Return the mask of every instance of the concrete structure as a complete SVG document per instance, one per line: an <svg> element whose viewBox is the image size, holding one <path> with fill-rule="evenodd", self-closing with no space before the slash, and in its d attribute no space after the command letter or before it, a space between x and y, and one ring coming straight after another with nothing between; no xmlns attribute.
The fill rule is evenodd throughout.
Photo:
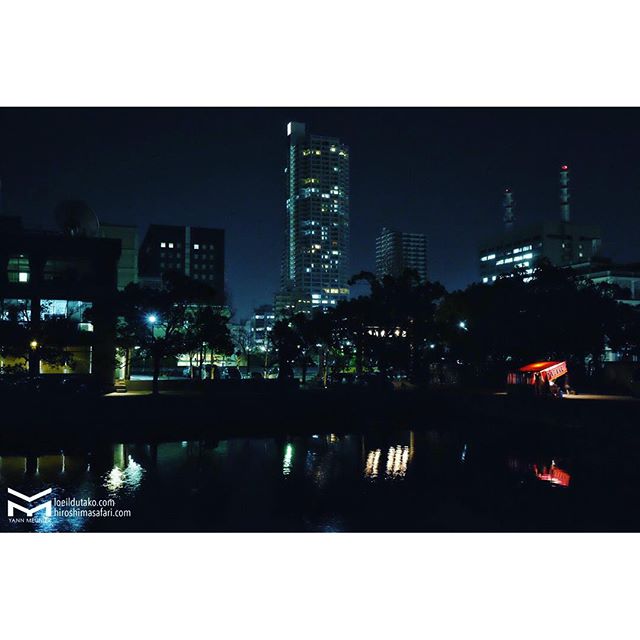
<svg viewBox="0 0 640 640"><path fill-rule="evenodd" d="M119 240L121 244L121 251L120 258L118 262L118 289L122 290L129 284L136 284L138 281L138 230L136 226L105 223L100 223L99 237Z"/></svg>
<svg viewBox="0 0 640 640"><path fill-rule="evenodd" d="M602 258L598 258L588 261L570 265L578 276L592 281L596 283L604 283L618 286L622 289L619 301L634 306L640 305L640 264L615 264L610 259Z"/></svg>
<svg viewBox="0 0 640 640"><path fill-rule="evenodd" d="M499 275L511 273L516 267L524 269L526 274L530 274L541 259L546 259L555 266L568 266L577 262L585 262L598 255L601 247L601 233L599 227L560 222L545 222L522 228L516 228L486 241L482 244L479 254L480 275L484 283L495 281Z"/></svg>
<svg viewBox="0 0 640 640"><path fill-rule="evenodd" d="M4 333L2 366L27 366L31 375L54 373L91 375L105 385L113 382L115 318L110 314L117 291L117 266L120 255L119 240L79 236L72 237L58 233L26 230L17 225L14 218L10 225L0 221L0 311L0 321L9 323L18 330ZM55 365L46 355L53 352L58 354Z"/></svg>
<svg viewBox="0 0 640 640"><path fill-rule="evenodd" d="M222 305L225 299L224 282L224 230L218 229L184 226L164 225L151 225L148 230L140 247L138 263L140 282L148 286L160 286L163 273L178 272L210 286L216 291L216 303Z"/></svg>
<svg viewBox="0 0 640 640"><path fill-rule="evenodd" d="M376 240L376 275L379 280L386 275L398 277L406 270L410 269L417 272L421 282L425 282L427 278L427 243L425 234L401 232L384 227Z"/></svg>
<svg viewBox="0 0 640 640"><path fill-rule="evenodd" d="M292 122L287 127L289 146L289 161L286 169L287 185L285 244L282 269L280 300L291 300L296 311L309 312L315 309L327 309L348 296L349 208L349 150L338 138L307 134L305 124Z"/></svg>
<svg viewBox="0 0 640 640"><path fill-rule="evenodd" d="M601 248L601 232L598 226L576 224L570 221L569 194L569 170L567 165L561 165L560 170L560 220L540 223L522 228L515 226L514 204L511 189L506 189L503 202L506 232L482 242L479 253L479 270L483 283L491 283L501 275L509 274L516 268L523 269L526 278L531 274L540 260L545 259L555 266L563 267L586 262L598 256Z"/></svg>

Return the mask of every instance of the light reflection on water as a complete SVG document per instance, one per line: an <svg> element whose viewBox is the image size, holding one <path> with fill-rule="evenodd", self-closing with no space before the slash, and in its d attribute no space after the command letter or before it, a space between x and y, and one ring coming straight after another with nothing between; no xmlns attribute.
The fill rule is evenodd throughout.
<svg viewBox="0 0 640 640"><path fill-rule="evenodd" d="M102 486L106 487L110 494L117 494L122 490L130 492L135 492L139 487L143 477L145 470L142 466L133 459L131 455L127 455L126 462L115 463L113 467L105 476ZM124 447L124 445L118 445L118 447Z"/></svg>
<svg viewBox="0 0 640 640"><path fill-rule="evenodd" d="M29 496L51 486L53 499L78 498L115 501L114 509L131 509L131 517L126 519L81 517L34 517L32 522L12 523L0 511L0 530L66 531L105 530L291 530L334 531L402 526L387 520L376 520L385 510L382 501L393 507L407 501L406 518L426 518L430 512L417 510L414 495L416 491L432 496L447 496L448 485L475 481L463 475L473 470L473 444L467 439L445 438L433 430L418 435L413 431L380 432L374 435L345 435L329 434L286 438L237 438L219 441L185 441L143 444L120 443L82 452L65 450L53 454L0 456L0 488L9 486ZM532 461L511 459L506 455L501 459L504 473L538 482Z"/></svg>

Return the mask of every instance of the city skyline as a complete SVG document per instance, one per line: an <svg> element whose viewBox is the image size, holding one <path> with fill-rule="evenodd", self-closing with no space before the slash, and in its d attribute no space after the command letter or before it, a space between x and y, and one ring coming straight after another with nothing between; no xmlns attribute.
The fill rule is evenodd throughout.
<svg viewBox="0 0 640 640"><path fill-rule="evenodd" d="M3 137L0 165L5 215L24 215L26 225L54 227L53 210L59 201L68 197L85 199L103 222L137 224L141 238L150 224L179 224L226 229L227 285L238 318L247 317L255 306L270 302L279 285L285 214L286 122L306 122L311 131L340 138L351 149L351 272L375 269L375 238L384 225L397 225L410 232L426 233L430 247L430 276L452 290L478 280L477 259L479 243L502 229L501 197L506 186L515 192L516 226L559 219L557 168L564 161L572 170L572 221L603 226L602 253L619 261L633 261L640 236L634 221L640 204L640 169L632 154L638 141L631 110L591 109L262 109L93 109L1 110Z"/></svg>

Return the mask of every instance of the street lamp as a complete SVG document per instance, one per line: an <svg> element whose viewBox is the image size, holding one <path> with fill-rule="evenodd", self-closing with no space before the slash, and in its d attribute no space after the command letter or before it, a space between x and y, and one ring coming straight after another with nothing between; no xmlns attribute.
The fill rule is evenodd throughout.
<svg viewBox="0 0 640 640"><path fill-rule="evenodd" d="M37 349L38 345L38 344L37 340L34 339L30 342L30 346L32 350L33 350Z"/></svg>
<svg viewBox="0 0 640 640"><path fill-rule="evenodd" d="M466 326L466 321L460 321L459 323L459 327L464 330L467 331L468 331L467 324Z"/></svg>
<svg viewBox="0 0 640 640"><path fill-rule="evenodd" d="M156 325L158 321L158 317L155 313L151 313L147 315L146 320L147 322L150 326L150 331L152 339L155 340L155 334L154 330Z"/></svg>

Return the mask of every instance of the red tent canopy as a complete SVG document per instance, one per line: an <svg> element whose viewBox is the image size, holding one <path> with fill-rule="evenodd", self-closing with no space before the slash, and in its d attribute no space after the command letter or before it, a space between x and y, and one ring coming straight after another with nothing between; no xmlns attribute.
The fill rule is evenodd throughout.
<svg viewBox="0 0 640 640"><path fill-rule="evenodd" d="M520 368L519 371L525 373L540 373L542 378L545 380L553 380L567 373L567 366L566 361L545 361L543 362L537 362L526 365Z"/></svg>

